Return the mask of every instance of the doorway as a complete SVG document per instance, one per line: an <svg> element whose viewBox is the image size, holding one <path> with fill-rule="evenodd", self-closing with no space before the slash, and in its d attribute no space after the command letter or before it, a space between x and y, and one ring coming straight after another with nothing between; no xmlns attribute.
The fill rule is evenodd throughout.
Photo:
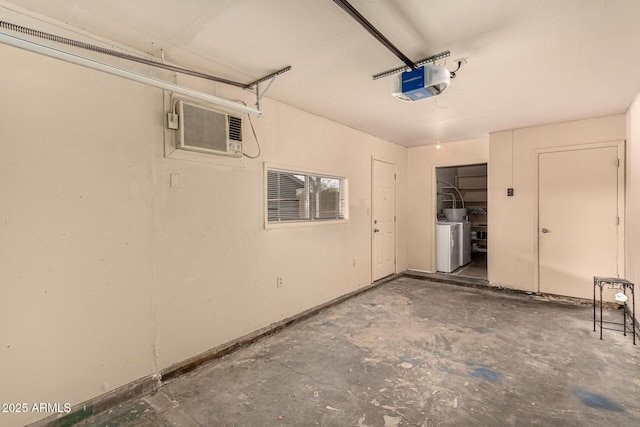
<svg viewBox="0 0 640 427"><path fill-rule="evenodd" d="M373 159L372 164L372 197L373 201L372 220L372 279L375 281L396 273L396 179L395 164Z"/></svg>
<svg viewBox="0 0 640 427"><path fill-rule="evenodd" d="M477 279L487 279L488 241L487 174L487 163L439 167L435 168L437 190L436 195L436 272Z"/></svg>
<svg viewBox="0 0 640 427"><path fill-rule="evenodd" d="M619 277L619 222L620 173L618 146L611 145L561 151L538 153L539 172L538 205L538 281L539 292L591 299L593 276Z"/></svg>

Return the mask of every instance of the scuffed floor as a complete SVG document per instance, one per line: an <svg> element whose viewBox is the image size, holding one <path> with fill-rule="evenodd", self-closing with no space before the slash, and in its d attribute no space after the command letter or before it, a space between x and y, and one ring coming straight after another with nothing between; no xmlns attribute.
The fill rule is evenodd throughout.
<svg viewBox="0 0 640 427"><path fill-rule="evenodd" d="M542 301L537 298L443 284L403 277L363 294L164 385L156 394L131 401L105 414L86 421L83 425L114 426L240 426L244 427L333 426L385 427L400 426L640 426L640 346L633 346L631 337L605 329L602 342L593 331L592 307ZM607 318L621 321L621 312L607 310Z"/></svg>

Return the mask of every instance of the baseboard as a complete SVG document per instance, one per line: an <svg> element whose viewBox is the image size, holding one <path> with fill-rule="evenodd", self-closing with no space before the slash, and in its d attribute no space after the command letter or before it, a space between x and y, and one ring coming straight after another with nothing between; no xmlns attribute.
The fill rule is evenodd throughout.
<svg viewBox="0 0 640 427"><path fill-rule="evenodd" d="M159 375L152 375L140 379L72 407L70 412L66 414L55 414L30 424L31 427L67 427L72 426L94 415L111 409L127 401L150 393L158 389L161 385Z"/></svg>
<svg viewBox="0 0 640 427"><path fill-rule="evenodd" d="M394 274L344 295L280 321L232 341L180 362L165 369L161 370L160 375L163 383L169 381L193 370L202 365L245 347L246 347L261 339L274 334L285 328L308 318L326 309L370 290L394 279L399 276Z"/></svg>
<svg viewBox="0 0 640 427"><path fill-rule="evenodd" d="M157 390L165 383L181 376L207 363L250 345L259 340L274 334L285 328L295 324L325 310L330 307L373 289L398 277L398 275L394 274L363 287L278 322L202 353L161 370L160 373L139 379L109 392L98 396L80 404L73 406L68 414L55 414L30 424L31 427L70 427L90 417L109 410L125 402L151 393Z"/></svg>

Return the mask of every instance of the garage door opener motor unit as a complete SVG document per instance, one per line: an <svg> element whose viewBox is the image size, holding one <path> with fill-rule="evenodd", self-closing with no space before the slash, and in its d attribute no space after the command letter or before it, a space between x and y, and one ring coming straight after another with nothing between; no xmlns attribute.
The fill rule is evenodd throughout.
<svg viewBox="0 0 640 427"><path fill-rule="evenodd" d="M451 74L447 68L439 65L428 64L409 71L404 72L396 76L393 81L392 94L396 98L407 101L417 101L439 95L449 86L450 82Z"/></svg>

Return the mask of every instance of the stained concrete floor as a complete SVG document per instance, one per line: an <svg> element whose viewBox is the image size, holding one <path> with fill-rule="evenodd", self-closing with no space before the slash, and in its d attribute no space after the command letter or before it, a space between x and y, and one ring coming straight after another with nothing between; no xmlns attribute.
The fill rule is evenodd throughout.
<svg viewBox="0 0 640 427"><path fill-rule="evenodd" d="M315 316L163 385L157 393L128 402L109 412L86 421L81 425L178 426L357 426L361 427L422 426L640 426L640 345L634 347L630 336L606 329L602 341L593 331L592 307L545 301L535 297L436 283L404 276L331 308ZM620 311L606 310L605 319L619 320Z"/></svg>

